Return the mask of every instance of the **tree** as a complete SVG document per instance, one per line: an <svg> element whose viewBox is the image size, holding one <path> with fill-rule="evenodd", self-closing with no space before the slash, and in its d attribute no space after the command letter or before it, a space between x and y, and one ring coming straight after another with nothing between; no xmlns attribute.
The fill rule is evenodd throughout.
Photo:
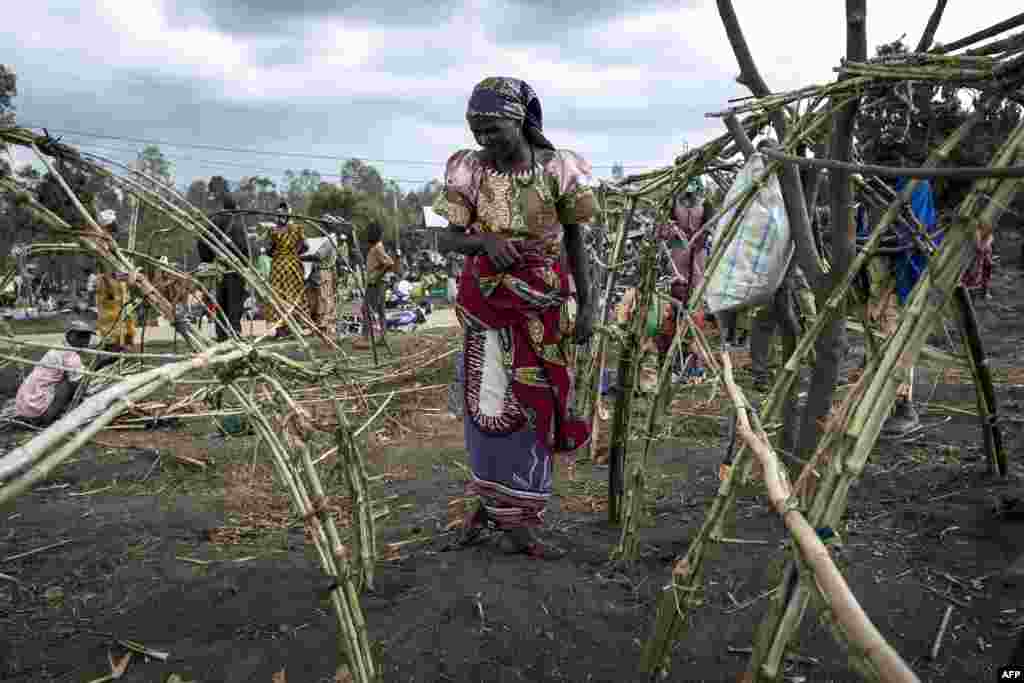
<svg viewBox="0 0 1024 683"><path fill-rule="evenodd" d="M363 223L368 222L370 214L369 206L365 198L350 187L338 186L326 183L322 183L310 198L308 210L311 215L316 216L331 214L351 221Z"/></svg>
<svg viewBox="0 0 1024 683"><path fill-rule="evenodd" d="M256 190L256 206L263 211L270 211L275 209L280 198L277 192L276 183L266 177L261 177L254 178L254 183Z"/></svg>
<svg viewBox="0 0 1024 683"><path fill-rule="evenodd" d="M948 85L935 87L917 83L897 85L894 93L861 110L857 118L856 135L861 144L861 153L867 162L875 161L880 152L895 145L902 146L912 164L922 163L936 145L953 133L981 103L975 99L967 106L964 102L966 90ZM1004 100L987 112L983 120L972 129L967 139L952 152L949 162L955 166L984 166L1021 119L1021 107L1012 101ZM932 182L940 209L956 206L969 190L972 181L939 180ZM876 47L876 56L880 58L906 54L909 46L898 40Z"/></svg>
<svg viewBox="0 0 1024 683"><path fill-rule="evenodd" d="M285 171L286 197L293 211L300 213L306 212L312 195L320 187L322 180L320 175L316 170L304 169L298 173L289 170Z"/></svg>
<svg viewBox="0 0 1024 683"><path fill-rule="evenodd" d="M17 93L15 72L10 67L0 64L0 126L9 126L14 125L15 119L13 100ZM4 159L0 159L0 177L9 174L12 170L9 163ZM0 153L6 149L6 145L0 144Z"/></svg>
<svg viewBox="0 0 1024 683"><path fill-rule="evenodd" d="M341 168L341 183L356 190L378 198L383 199L386 192L386 183L376 168L358 159L353 158L345 162Z"/></svg>
<svg viewBox="0 0 1024 683"><path fill-rule="evenodd" d="M167 184L173 184L173 165L163 154L159 147L154 145L149 145L143 149L140 155L139 163L143 172Z"/></svg>
<svg viewBox="0 0 1024 683"><path fill-rule="evenodd" d="M194 206L199 209L204 211L208 210L208 202L209 190L207 182L203 179L196 179L190 184L186 193L186 199Z"/></svg>

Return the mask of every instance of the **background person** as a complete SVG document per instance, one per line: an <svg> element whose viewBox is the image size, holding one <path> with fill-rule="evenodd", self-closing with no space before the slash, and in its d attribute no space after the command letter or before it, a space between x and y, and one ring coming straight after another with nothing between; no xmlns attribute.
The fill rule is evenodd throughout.
<svg viewBox="0 0 1024 683"><path fill-rule="evenodd" d="M365 336L362 342L356 341L352 344L357 348L369 348L370 325L375 324L374 319L378 320L380 334L383 334L385 326L385 276L389 273L398 273L398 264L387 252L382 241L383 227L377 222L371 222L367 229L367 241L369 248L366 261L366 289L364 303Z"/></svg>
<svg viewBox="0 0 1024 683"><path fill-rule="evenodd" d="M122 353L134 344L136 329L134 317L129 315L128 307L130 302L127 284L128 273L113 270L100 259L97 269L99 273L96 282L96 307L98 312L97 331L102 340L106 349ZM100 212L98 224L115 237L118 230L116 215L111 209Z"/></svg>
<svg viewBox="0 0 1024 683"><path fill-rule="evenodd" d="M80 320L73 320L66 326L65 339L70 349L49 349L19 387L15 400L15 414L18 419L31 425L44 428L50 425L64 413L75 394L83 375L83 362L80 354L73 350L87 347L95 332L91 326ZM115 361L114 357L108 356L100 359L96 366L97 370Z"/></svg>
<svg viewBox="0 0 1024 683"><path fill-rule="evenodd" d="M289 220L290 209L288 203L283 201L277 207L280 215L277 219L277 224L269 233L271 264L271 283L275 294L287 310L300 312L309 315L308 301L305 294L304 272L300 257L307 249L302 226ZM280 338L290 335L290 331L274 307L269 305L266 317L269 325L279 325L275 337Z"/></svg>

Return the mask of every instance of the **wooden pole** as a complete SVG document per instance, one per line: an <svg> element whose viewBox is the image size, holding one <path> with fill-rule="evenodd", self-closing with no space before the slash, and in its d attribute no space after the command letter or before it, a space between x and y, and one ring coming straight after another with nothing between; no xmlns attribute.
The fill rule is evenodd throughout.
<svg viewBox="0 0 1024 683"><path fill-rule="evenodd" d="M957 318L969 362L976 385L978 412L982 430L984 448L991 470L997 472L1002 477L1007 477L1007 459L1003 447L1001 431L998 425L998 414L997 401L990 369L988 365L973 305L966 287L961 284L954 291L954 300L957 312Z"/></svg>

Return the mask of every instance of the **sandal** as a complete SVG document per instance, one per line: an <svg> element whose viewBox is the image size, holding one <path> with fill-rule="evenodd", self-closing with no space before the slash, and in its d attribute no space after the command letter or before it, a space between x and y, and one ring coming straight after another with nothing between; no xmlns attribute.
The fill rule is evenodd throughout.
<svg viewBox="0 0 1024 683"><path fill-rule="evenodd" d="M484 507L480 505L472 516L463 525L458 538L455 543L455 548L464 548L479 544L490 535L483 533L489 530L489 518Z"/></svg>
<svg viewBox="0 0 1024 683"><path fill-rule="evenodd" d="M517 529L508 531L503 535L500 541L500 547L507 554L524 554L535 559L548 560L557 560L563 558L566 554L565 550L555 545L537 538L529 529Z"/></svg>

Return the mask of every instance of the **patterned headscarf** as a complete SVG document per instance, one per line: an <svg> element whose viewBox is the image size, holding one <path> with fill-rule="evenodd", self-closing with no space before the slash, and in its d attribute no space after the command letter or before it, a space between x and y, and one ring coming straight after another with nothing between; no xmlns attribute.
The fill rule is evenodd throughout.
<svg viewBox="0 0 1024 683"><path fill-rule="evenodd" d="M522 123L527 140L536 147L548 149L555 149L543 134L543 119L540 101L532 87L522 80L508 77L492 77L483 80L475 86L467 107L467 119L474 117L490 117L514 120Z"/></svg>

